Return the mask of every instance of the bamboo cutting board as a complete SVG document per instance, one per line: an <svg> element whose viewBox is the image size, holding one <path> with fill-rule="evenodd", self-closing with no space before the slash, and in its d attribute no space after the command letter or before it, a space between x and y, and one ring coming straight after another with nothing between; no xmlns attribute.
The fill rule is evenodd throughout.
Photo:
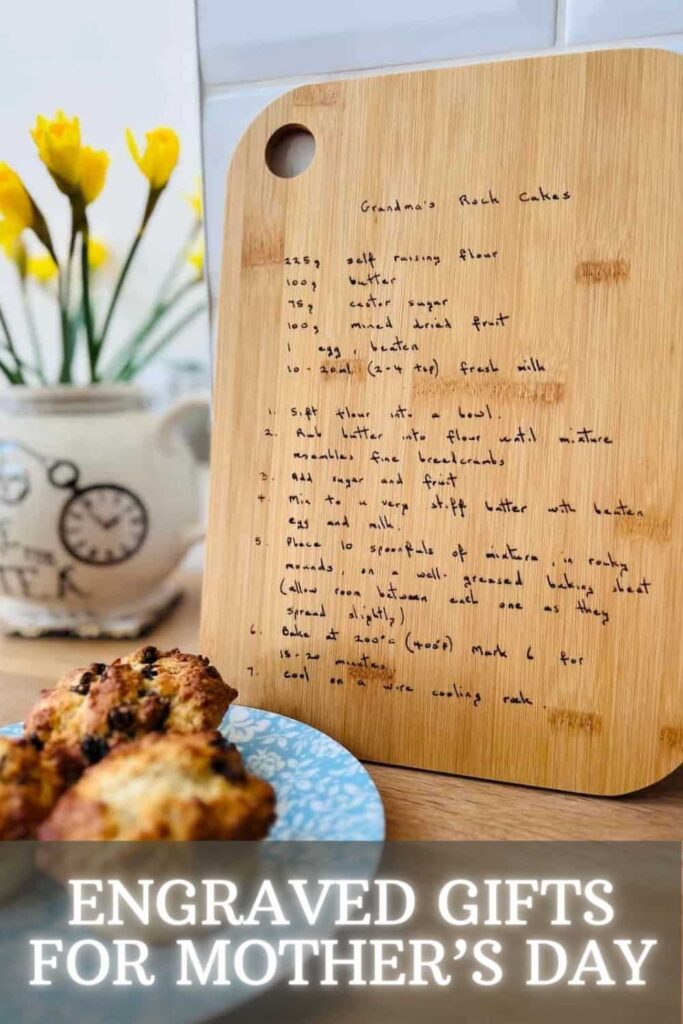
<svg viewBox="0 0 683 1024"><path fill-rule="evenodd" d="M203 645L247 703L295 716L330 733L364 759L602 795L628 792L656 781L683 761L683 649L681 347L683 66L678 56L660 50L619 50L308 85L288 93L261 114L244 135L230 168L216 365L210 520L203 612ZM316 141L313 162L299 177L280 178L266 165L266 149L291 125L305 127Z"/></svg>

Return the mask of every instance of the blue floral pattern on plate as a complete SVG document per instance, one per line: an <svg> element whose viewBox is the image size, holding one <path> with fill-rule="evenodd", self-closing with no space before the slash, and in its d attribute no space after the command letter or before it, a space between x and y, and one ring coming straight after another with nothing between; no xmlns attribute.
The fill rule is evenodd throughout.
<svg viewBox="0 0 683 1024"><path fill-rule="evenodd" d="M278 819L269 837L274 840L381 841L384 837L384 812L379 794L368 772L350 752L330 737L304 723L267 711L234 705L228 712L220 728L239 749L249 770L268 780L276 791ZM0 735L18 736L22 731L21 722L0 728Z"/></svg>

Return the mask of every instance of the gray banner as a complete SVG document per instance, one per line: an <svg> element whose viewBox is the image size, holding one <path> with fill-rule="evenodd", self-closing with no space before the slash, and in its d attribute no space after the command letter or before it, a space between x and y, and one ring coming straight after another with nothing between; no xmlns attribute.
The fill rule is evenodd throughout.
<svg viewBox="0 0 683 1024"><path fill-rule="evenodd" d="M681 857L678 843L414 843L356 844L266 843L142 843L0 844L0 1020L88 1024L92 1021L172 1022L340 1022L463 1021L487 1024L542 1024L613 1019L623 1024L681 1024Z"/></svg>

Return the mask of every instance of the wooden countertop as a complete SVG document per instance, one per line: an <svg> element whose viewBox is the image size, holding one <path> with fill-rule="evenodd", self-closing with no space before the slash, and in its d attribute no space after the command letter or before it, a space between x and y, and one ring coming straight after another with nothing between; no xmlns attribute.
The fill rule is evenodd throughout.
<svg viewBox="0 0 683 1024"><path fill-rule="evenodd" d="M683 840L683 767L659 784L631 796L612 799L586 797L379 765L367 766L380 791L386 810L388 839L486 840L585 839L595 840ZM30 640L1 637L0 642L0 724L22 720L40 689L51 686L59 675L76 666L93 661L110 660L135 646L131 641L81 641L65 639ZM183 578L186 592L183 602L148 639L159 646L177 646L194 652L197 648L200 596L200 573L188 571Z"/></svg>

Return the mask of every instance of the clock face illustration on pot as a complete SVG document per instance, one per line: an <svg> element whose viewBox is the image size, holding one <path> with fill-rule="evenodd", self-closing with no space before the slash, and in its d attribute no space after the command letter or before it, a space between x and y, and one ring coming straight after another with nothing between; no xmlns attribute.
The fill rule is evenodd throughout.
<svg viewBox="0 0 683 1024"><path fill-rule="evenodd" d="M138 552L144 543L148 529L148 518L146 510L140 499L129 489L113 484L98 484L75 492L64 505L59 522L59 533L62 544L74 558L81 562L96 566L108 566L120 564Z"/></svg>
<svg viewBox="0 0 683 1024"><path fill-rule="evenodd" d="M8 505L21 503L30 491L30 479L16 453L21 452L42 466L51 485L57 489L71 492L62 508L58 523L59 540L72 557L82 563L99 567L116 566L133 557L143 546L149 530L149 517L143 501L130 488L114 483L99 483L83 487L79 485L81 471L73 461L44 455L24 443L0 440L0 502Z"/></svg>

